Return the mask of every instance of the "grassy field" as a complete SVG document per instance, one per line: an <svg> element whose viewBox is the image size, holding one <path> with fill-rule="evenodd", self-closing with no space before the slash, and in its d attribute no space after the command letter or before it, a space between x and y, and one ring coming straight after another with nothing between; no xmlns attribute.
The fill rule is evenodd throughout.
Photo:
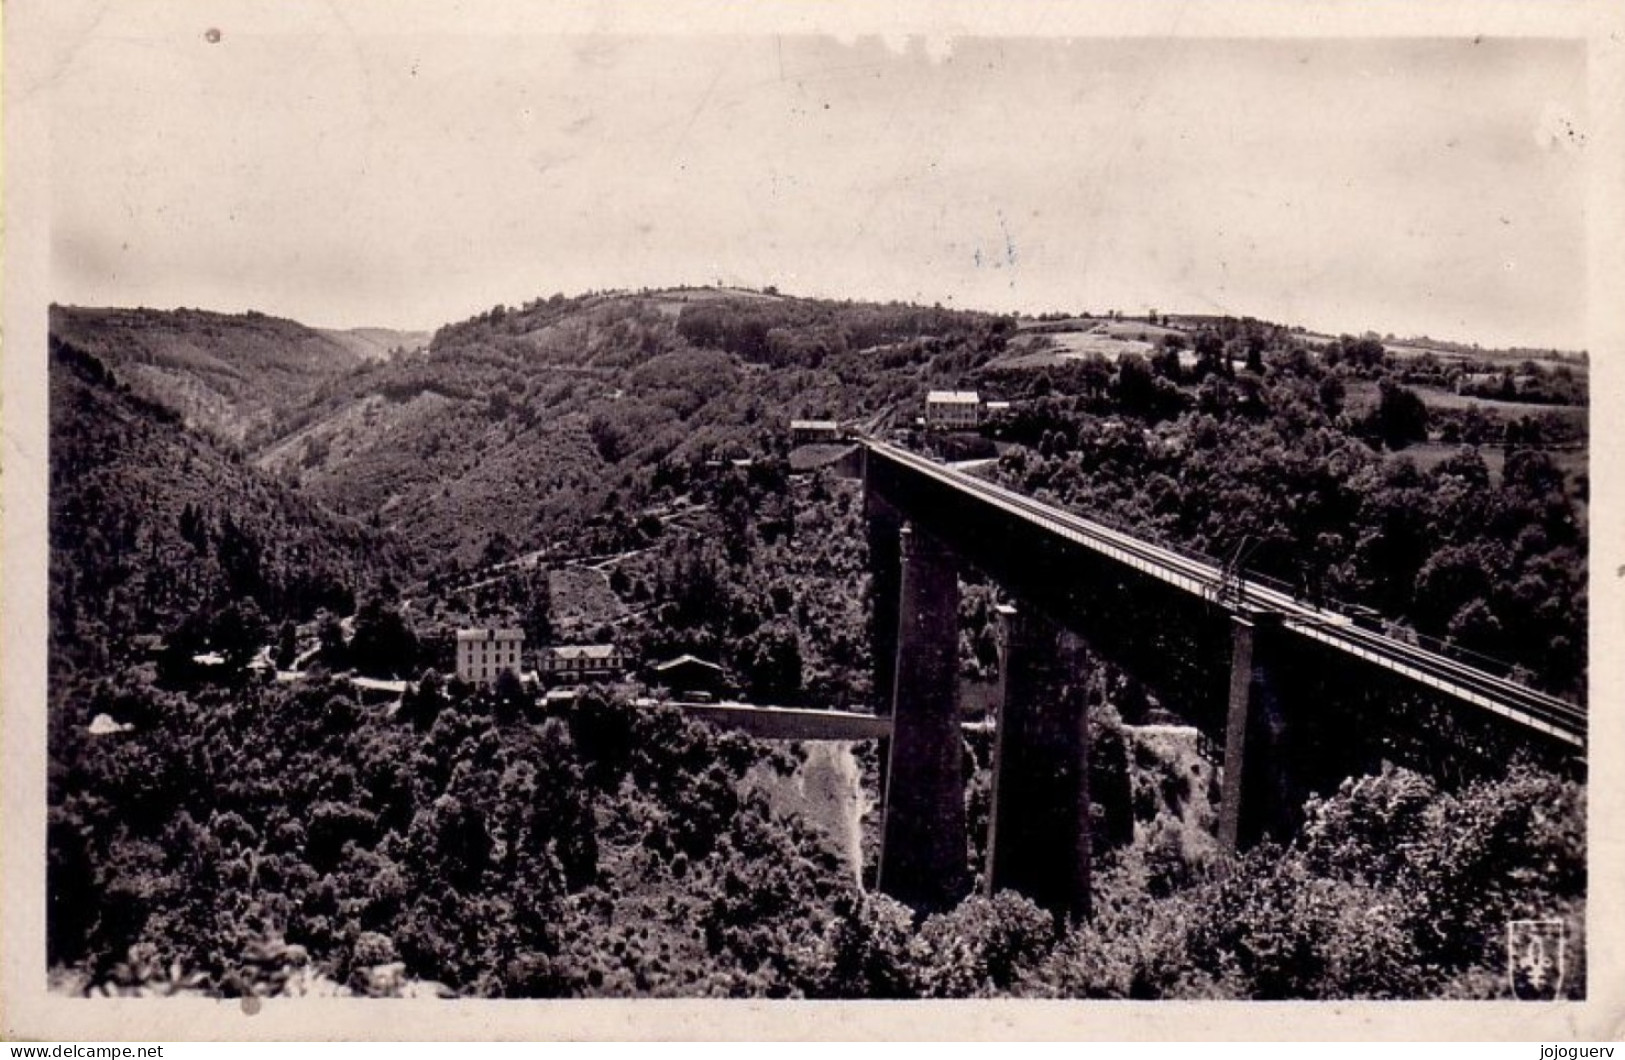
<svg viewBox="0 0 1625 1060"><path fill-rule="evenodd" d="M574 567L553 569L550 576L551 604L555 623L561 630L570 629L590 630L620 617L624 610L622 604L609 587L607 577L603 571Z"/></svg>
<svg viewBox="0 0 1625 1060"><path fill-rule="evenodd" d="M780 295L729 287L713 288L683 288L662 292L652 302L663 316L675 319L686 306L721 301L742 301L767 302L783 300Z"/></svg>
<svg viewBox="0 0 1625 1060"><path fill-rule="evenodd" d="M1424 471L1431 470L1458 452L1462 447L1456 444L1438 442L1415 443L1391 455L1393 459L1408 458ZM1505 458L1503 450L1497 446L1480 446L1479 452L1488 468L1493 482L1499 483L1504 469Z"/></svg>
<svg viewBox="0 0 1625 1060"><path fill-rule="evenodd" d="M1462 448L1459 444L1439 442L1416 443L1391 455L1392 459L1408 458L1424 471L1439 465ZM1543 451L1563 473L1572 487L1578 478L1588 473L1588 454L1583 450L1565 450L1549 449ZM1500 484L1505 464L1505 455L1501 446L1479 446L1479 452L1489 470L1493 484Z"/></svg>
<svg viewBox="0 0 1625 1060"><path fill-rule="evenodd" d="M1132 320L1115 321L1077 317L1060 320L1022 322L1017 330L1024 333L1061 335L1095 332L1106 337L1154 342L1167 335L1186 334L1181 329L1151 324L1144 321Z"/></svg>
<svg viewBox="0 0 1625 1060"><path fill-rule="evenodd" d="M1586 415L1586 408L1577 406L1562 406L1530 402L1507 401L1461 394L1426 386L1410 386L1430 409L1461 410L1475 407L1491 415L1499 414L1501 418L1552 412L1569 412L1583 421ZM1346 385L1345 405L1352 411L1364 411L1375 408L1379 402L1378 383L1368 380L1351 380Z"/></svg>
<svg viewBox="0 0 1625 1060"><path fill-rule="evenodd" d="M1077 332L1022 336L1010 344L1009 353L991 363L990 367L1001 368L1034 369L1052 367L1071 360L1097 355L1111 362L1126 353L1150 354L1154 349L1151 343L1128 338L1114 338L1107 335Z"/></svg>
<svg viewBox="0 0 1625 1060"><path fill-rule="evenodd" d="M1475 407L1486 410L1503 410L1513 414L1525 414L1530 412L1569 408L1571 406L1557 406L1541 403L1509 401L1460 394L1428 387L1416 387L1417 391L1429 407L1445 409L1462 409ZM1583 415L1583 409L1575 407L1575 411Z"/></svg>
<svg viewBox="0 0 1625 1060"><path fill-rule="evenodd" d="M1440 349L1425 346L1385 343L1385 348L1390 355L1399 359L1413 359L1429 355L1442 362L1459 361L1498 362L1510 365L1519 365L1527 361L1546 369L1566 366L1583 372L1584 368L1571 361L1514 351L1486 349L1471 352Z"/></svg>

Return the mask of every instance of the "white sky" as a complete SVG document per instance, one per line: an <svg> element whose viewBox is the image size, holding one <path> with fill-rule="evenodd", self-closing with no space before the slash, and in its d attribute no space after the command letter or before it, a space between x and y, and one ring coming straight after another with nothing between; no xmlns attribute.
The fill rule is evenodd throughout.
<svg viewBox="0 0 1625 1060"><path fill-rule="evenodd" d="M1324 328L1579 348L1586 340L1586 53L1582 44L1508 39L1316 40L904 38L587 34L401 32L386 16L344 21L339 5L104 6L60 35L48 82L52 128L51 298L64 303L255 308L317 324L428 327L556 291L718 282L860 299L907 299L989 309L1158 309L1248 314Z"/></svg>

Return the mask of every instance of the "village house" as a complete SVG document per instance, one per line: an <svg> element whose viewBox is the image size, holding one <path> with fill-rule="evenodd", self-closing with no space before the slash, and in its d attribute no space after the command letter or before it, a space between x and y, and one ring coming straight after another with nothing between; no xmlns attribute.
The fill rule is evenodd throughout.
<svg viewBox="0 0 1625 1060"><path fill-rule="evenodd" d="M684 654L675 658L655 665L650 668L653 683L667 689L674 694L691 696L696 695L714 696L725 690L726 674L722 667L689 654Z"/></svg>
<svg viewBox="0 0 1625 1060"><path fill-rule="evenodd" d="M981 401L977 391L933 391L929 392L926 399L925 422L927 426L954 429L974 428L980 423Z"/></svg>
<svg viewBox="0 0 1625 1060"><path fill-rule="evenodd" d="M520 629L461 629L456 633L456 675L463 681L479 684L493 683L503 671L511 672L516 678L521 676L524 634Z"/></svg>
<svg viewBox="0 0 1625 1060"><path fill-rule="evenodd" d="M550 647L543 652L540 669L543 677L553 681L613 678L623 672L626 666L625 656L619 648L611 643L590 645L565 645Z"/></svg>
<svg viewBox="0 0 1625 1060"><path fill-rule="evenodd" d="M545 713L550 716L557 716L561 711L575 705L583 691L583 687L575 685L565 685L545 691L542 696L542 704Z"/></svg>
<svg viewBox="0 0 1625 1060"><path fill-rule="evenodd" d="M831 420L793 419L790 424L791 441L793 445L800 445L820 443L834 443L840 440L840 426L838 421Z"/></svg>

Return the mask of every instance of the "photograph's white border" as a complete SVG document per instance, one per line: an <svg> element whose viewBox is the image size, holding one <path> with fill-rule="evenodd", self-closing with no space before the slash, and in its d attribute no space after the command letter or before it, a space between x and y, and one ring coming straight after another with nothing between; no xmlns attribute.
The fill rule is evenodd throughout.
<svg viewBox="0 0 1625 1060"><path fill-rule="evenodd" d="M1591 591L1591 731L1589 806L1588 1000L1583 1003L1288 1003L922 1002L918 1003L266 1001L253 1016L236 1002L68 999L45 992L44 891L46 621L46 319L49 242L49 86L52 72L94 22L83 15L108 3L164 0L19 0L4 7L4 313L0 352L0 501L4 517L0 615L0 1037L8 1040L742 1038L1414 1039L1567 1041L1618 1037L1625 1024L1625 788L1615 780L1622 742L1619 582L1625 570L1625 527L1619 515L1619 477L1606 462L1619 448L1625 292L1625 8L1615 1L1367 3L1170 0L1158 3L1113 2L707 3L652 0L456 3L347 0L343 7L387 6L401 32L515 33L798 34L1055 37L1556 37L1588 41L1590 189L1587 205L1592 402ZM180 0L199 9L200 26L260 15L272 0ZM330 26L335 6L310 0L273 0L283 18Z"/></svg>

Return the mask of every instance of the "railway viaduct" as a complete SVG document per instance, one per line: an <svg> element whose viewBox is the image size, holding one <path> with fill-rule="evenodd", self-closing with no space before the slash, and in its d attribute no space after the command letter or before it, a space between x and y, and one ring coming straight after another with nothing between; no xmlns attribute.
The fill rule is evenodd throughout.
<svg viewBox="0 0 1625 1060"><path fill-rule="evenodd" d="M1087 659L1105 659L1130 674L1224 749L1218 840L1230 850L1291 833L1306 796L1388 759L1444 768L1475 755L1487 764L1522 746L1557 761L1584 762L1585 709L1430 650L1381 634L1258 581L1041 503L883 442L866 439L851 456L864 487L874 593L876 689L889 689L890 734L879 888L917 909L946 909L969 891L960 728L957 708L959 575L967 567L1000 584L1017 605L1003 610L1005 696L997 726L987 888L1015 889L1062 916L1083 916L1089 909L1091 845L1088 763Z"/></svg>

